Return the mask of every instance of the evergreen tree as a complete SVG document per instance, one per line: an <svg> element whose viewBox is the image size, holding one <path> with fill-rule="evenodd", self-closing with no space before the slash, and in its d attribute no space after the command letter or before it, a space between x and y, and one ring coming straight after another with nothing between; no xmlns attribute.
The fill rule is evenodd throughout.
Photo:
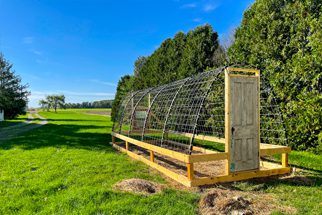
<svg viewBox="0 0 322 215"><path fill-rule="evenodd" d="M300 150L320 148L316 150L322 150L322 64L321 56L322 50L322 1L312 0L290 1L292 0L257 0L245 13L241 26L236 30L235 41L229 50L229 56L232 63L244 63L258 67L269 81L275 92L284 116L287 128L289 143L292 147Z"/></svg>
<svg viewBox="0 0 322 215"><path fill-rule="evenodd" d="M114 101L113 100L111 115L112 121L115 121L116 115L122 101L122 100L126 94L130 92L133 89L132 84L133 79L132 76L126 75L122 77L121 78L118 83L117 90Z"/></svg>
<svg viewBox="0 0 322 215"><path fill-rule="evenodd" d="M24 114L26 113L29 91L27 90L28 86L21 83L21 78L15 74L15 73L12 69L12 65L4 58L2 54L0 54L0 109L4 111L6 119L10 119L14 118L20 114Z"/></svg>

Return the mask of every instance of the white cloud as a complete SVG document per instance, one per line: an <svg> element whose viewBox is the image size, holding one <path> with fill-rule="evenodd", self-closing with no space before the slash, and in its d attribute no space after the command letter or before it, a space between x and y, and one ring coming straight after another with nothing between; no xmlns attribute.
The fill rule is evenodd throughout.
<svg viewBox="0 0 322 215"><path fill-rule="evenodd" d="M34 38L29 36L30 37L26 37L22 38L22 43L25 44L32 44L34 42Z"/></svg>
<svg viewBox="0 0 322 215"><path fill-rule="evenodd" d="M191 3L182 5L181 6L180 8L185 9L191 8L195 8L197 6L196 3Z"/></svg>
<svg viewBox="0 0 322 215"><path fill-rule="evenodd" d="M110 86L115 87L118 86L114 83L110 82L102 81L95 79L90 79L89 81L91 82L100 84Z"/></svg>
<svg viewBox="0 0 322 215"><path fill-rule="evenodd" d="M44 55L43 54L41 51L33 49L31 49L30 52L36 55L40 56Z"/></svg>
<svg viewBox="0 0 322 215"><path fill-rule="evenodd" d="M204 5L203 10L203 11L208 12L215 10L215 9L219 6L213 3L208 3Z"/></svg>
<svg viewBox="0 0 322 215"><path fill-rule="evenodd" d="M194 17L193 22L198 22L198 23L202 21L202 19L200 18L195 18Z"/></svg>

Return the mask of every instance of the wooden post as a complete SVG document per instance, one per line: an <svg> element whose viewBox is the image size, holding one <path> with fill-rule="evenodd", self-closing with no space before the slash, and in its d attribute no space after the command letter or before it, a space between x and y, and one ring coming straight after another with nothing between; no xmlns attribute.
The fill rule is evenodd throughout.
<svg viewBox="0 0 322 215"><path fill-rule="evenodd" d="M225 159L225 174L228 175L230 174L230 161L231 157L230 152L231 139L230 128L230 87L229 72L227 69L225 72L225 152L228 153L228 157L226 161Z"/></svg>
<svg viewBox="0 0 322 215"><path fill-rule="evenodd" d="M152 107L151 106L151 96L149 92L148 94L148 108Z"/></svg>
<svg viewBox="0 0 322 215"><path fill-rule="evenodd" d="M282 167L288 167L288 153L282 153Z"/></svg>
<svg viewBox="0 0 322 215"><path fill-rule="evenodd" d="M129 145L127 141L125 141L126 150L128 151L129 149Z"/></svg>
<svg viewBox="0 0 322 215"><path fill-rule="evenodd" d="M193 163L188 163L186 164L187 168L187 176L190 181L193 180L194 176L194 172Z"/></svg>
<svg viewBox="0 0 322 215"><path fill-rule="evenodd" d="M154 162L154 152L150 150L150 161L153 162Z"/></svg>
<svg viewBox="0 0 322 215"><path fill-rule="evenodd" d="M114 145L116 141L114 140L116 139L115 136L112 136L112 142Z"/></svg>

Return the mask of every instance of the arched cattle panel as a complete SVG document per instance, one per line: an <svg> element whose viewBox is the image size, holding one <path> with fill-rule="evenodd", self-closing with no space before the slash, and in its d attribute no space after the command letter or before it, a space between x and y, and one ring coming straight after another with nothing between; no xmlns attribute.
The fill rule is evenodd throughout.
<svg viewBox="0 0 322 215"><path fill-rule="evenodd" d="M142 101L145 102L144 98L148 95L153 88L149 88L149 89L142 91L141 92L137 94L137 101L135 101L135 104L131 114L130 122L129 123L130 127L128 132L128 136L131 136L133 138L137 136L139 131L140 134L142 129L137 130L137 126L133 126L133 122L134 124L137 120L135 119L138 118L140 113L138 109L139 105ZM133 127L135 127L135 129L133 132Z"/></svg>
<svg viewBox="0 0 322 215"><path fill-rule="evenodd" d="M172 101L176 94L179 88L185 83L187 79L183 79L169 84L165 86L163 90L157 95L152 104L146 119L147 120L144 132L143 140L146 142L156 145L160 146L161 144L162 134L166 117L167 114Z"/></svg>
<svg viewBox="0 0 322 215"><path fill-rule="evenodd" d="M149 116L150 112L151 112L151 108L153 105L155 101L158 96L162 91L162 90L166 88L167 85L166 85L159 87L152 90L150 94L152 94L153 95L152 100L151 102L151 95L149 98L149 105L143 125L141 137L141 139L142 141L145 133L145 132Z"/></svg>

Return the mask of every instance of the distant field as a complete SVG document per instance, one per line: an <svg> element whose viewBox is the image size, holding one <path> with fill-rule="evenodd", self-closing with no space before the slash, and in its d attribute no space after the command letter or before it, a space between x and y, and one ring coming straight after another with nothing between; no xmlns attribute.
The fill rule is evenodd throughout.
<svg viewBox="0 0 322 215"><path fill-rule="evenodd" d="M106 116L110 116L111 112L111 108L86 108L74 109L75 108L71 109L59 110L61 112L75 112L87 114L98 115ZM52 112L54 112L54 110L49 110ZM42 111L40 108L39 111Z"/></svg>
<svg viewBox="0 0 322 215"><path fill-rule="evenodd" d="M207 192L207 189L177 189L181 186L174 186L170 180L157 173L142 163L131 159L127 156L116 151L110 146L112 122L109 117L87 114L83 114L89 109L70 109L56 112L40 112L41 116L47 118L48 124L0 144L0 214L33 214L37 213L46 214L198 214L198 202L203 190ZM321 156L306 152L292 152L290 156L290 163L303 170L293 177L282 179L274 178L231 183L227 185L218 185L245 192L251 192L259 196L263 193L271 194L276 198L280 205L288 206L296 209L298 214L322 214L321 204L322 200L322 173ZM116 191L113 187L115 183L127 178L141 178L164 184L166 189L159 194L147 196ZM101 109L91 109L90 111L101 111ZM275 210L274 214L281 214Z"/></svg>
<svg viewBox="0 0 322 215"><path fill-rule="evenodd" d="M92 111L96 112L105 111L111 111L111 108L87 108L89 109L83 108L79 108L81 109L66 109L61 111L72 111L81 112Z"/></svg>

